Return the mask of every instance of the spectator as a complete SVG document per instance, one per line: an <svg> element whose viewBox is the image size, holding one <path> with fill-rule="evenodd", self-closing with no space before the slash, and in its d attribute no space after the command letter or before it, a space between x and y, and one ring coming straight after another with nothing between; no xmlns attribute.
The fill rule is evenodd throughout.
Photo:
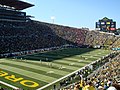
<svg viewBox="0 0 120 90"><path fill-rule="evenodd" d="M95 87L94 87L92 82L90 81L88 81L86 86L83 87L83 90L95 90Z"/></svg>

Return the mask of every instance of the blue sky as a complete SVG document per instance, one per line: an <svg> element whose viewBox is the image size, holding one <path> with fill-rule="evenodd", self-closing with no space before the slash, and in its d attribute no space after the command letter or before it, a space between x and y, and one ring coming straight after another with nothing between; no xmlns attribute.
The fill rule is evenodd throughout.
<svg viewBox="0 0 120 90"><path fill-rule="evenodd" d="M120 5L120 0L24 0L22 1L27 1L32 3L36 6L23 10L26 11L28 15L31 15L35 17L34 19L45 22L52 23L51 17L54 16L55 18L54 23L57 24L68 26L80 28L83 27L87 27L91 29L94 29L95 27L95 22L104 17L108 17L108 18L112 19L117 22L117 28L119 28L120 26L120 11L119 13Z"/></svg>

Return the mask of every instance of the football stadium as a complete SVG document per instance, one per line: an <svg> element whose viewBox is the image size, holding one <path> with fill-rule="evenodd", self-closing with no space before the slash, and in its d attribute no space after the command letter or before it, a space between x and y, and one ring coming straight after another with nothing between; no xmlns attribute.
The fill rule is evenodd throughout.
<svg viewBox="0 0 120 90"><path fill-rule="evenodd" d="M43 22L31 19L31 16L26 15L26 12L21 11L27 8L33 7L35 5L19 0L0 0L0 90L106 90L111 87L117 88L113 90L120 90L120 37L110 33L104 32L97 30L87 30L83 28L78 28L51 23ZM86 89L88 86L94 89ZM103 24L102 20L101 21Z"/></svg>

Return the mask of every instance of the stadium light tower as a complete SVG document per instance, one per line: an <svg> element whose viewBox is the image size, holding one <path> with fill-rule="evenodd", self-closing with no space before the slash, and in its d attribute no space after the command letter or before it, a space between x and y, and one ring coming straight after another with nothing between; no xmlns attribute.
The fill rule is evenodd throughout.
<svg viewBox="0 0 120 90"><path fill-rule="evenodd" d="M51 16L52 23L54 24L55 17L53 16Z"/></svg>

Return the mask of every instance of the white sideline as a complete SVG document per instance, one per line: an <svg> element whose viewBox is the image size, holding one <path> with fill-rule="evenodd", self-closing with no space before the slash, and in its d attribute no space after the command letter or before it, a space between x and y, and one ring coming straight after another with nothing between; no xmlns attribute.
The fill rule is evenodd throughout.
<svg viewBox="0 0 120 90"><path fill-rule="evenodd" d="M83 69L87 66L88 66L97 61L99 61L99 59L95 61L90 63L91 64L86 65L83 67L67 75L59 79L58 79L55 81L44 86L40 88L36 89L37 90L42 90L51 85L67 77Z"/></svg>
<svg viewBox="0 0 120 90"><path fill-rule="evenodd" d="M51 85L67 77L83 69L87 66L89 66L94 63L100 60L102 58L97 59L99 60L94 61L87 65L86 65L83 67L67 75L59 79L58 79L55 81L44 86L40 88L36 89L37 90L42 90ZM101 57L103 58L109 56L111 54L106 54L108 55ZM113 53L114 53L114 52L113 51Z"/></svg>
<svg viewBox="0 0 120 90"><path fill-rule="evenodd" d="M0 81L0 85L1 84L5 85L14 89L19 89L19 88L9 84L2 81Z"/></svg>

